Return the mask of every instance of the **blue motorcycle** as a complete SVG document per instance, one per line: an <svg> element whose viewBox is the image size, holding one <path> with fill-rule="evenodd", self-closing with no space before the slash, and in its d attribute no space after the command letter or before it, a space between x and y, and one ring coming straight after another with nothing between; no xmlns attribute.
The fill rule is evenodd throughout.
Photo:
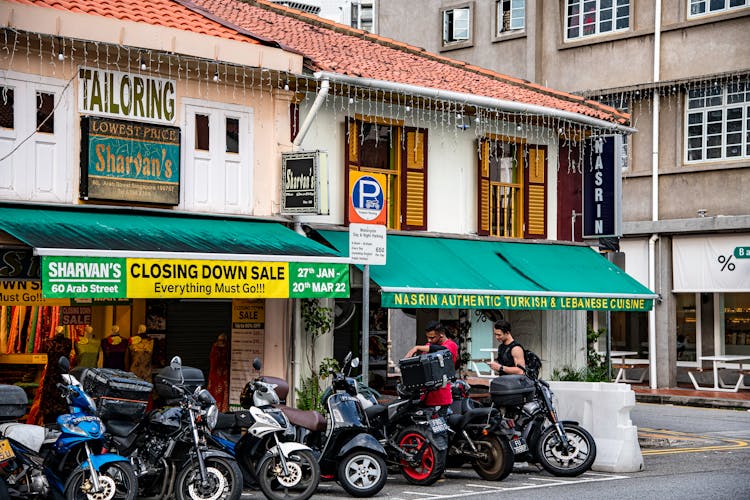
<svg viewBox="0 0 750 500"><path fill-rule="evenodd" d="M61 358L60 365L63 370L62 377L64 384L57 384L68 403L69 413L57 417L58 429L14 422L0 424L0 446L5 452L0 458L0 476L8 490L10 498L44 498L50 495L59 499L61 492L66 500L135 500L138 489L137 478L128 459L119 455L103 452L104 426L97 416L95 403L84 391L77 379L68 373L71 366L66 358Z"/></svg>

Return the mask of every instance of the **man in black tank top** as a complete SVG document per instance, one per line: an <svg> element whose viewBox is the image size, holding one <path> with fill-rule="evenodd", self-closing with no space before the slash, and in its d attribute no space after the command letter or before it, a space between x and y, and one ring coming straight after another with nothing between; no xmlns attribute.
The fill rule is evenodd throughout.
<svg viewBox="0 0 750 500"><path fill-rule="evenodd" d="M493 326L493 330L495 337L499 343L496 361L489 362L489 367L500 375L509 374L523 374L524 372L519 366L525 366L523 347L517 342L513 338L511 334L511 324L506 320L502 319L495 322Z"/></svg>

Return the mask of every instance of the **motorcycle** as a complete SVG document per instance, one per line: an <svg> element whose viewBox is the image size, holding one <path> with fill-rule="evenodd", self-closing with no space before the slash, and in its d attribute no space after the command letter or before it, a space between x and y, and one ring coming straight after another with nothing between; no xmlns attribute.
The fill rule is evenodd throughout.
<svg viewBox="0 0 750 500"><path fill-rule="evenodd" d="M449 444L449 428L445 420L438 413L436 407L422 407L421 402L421 389L406 389L401 383L397 388L400 398L386 405L376 403L364 410L370 424L370 431L383 445L387 453L388 463L399 467L407 482L419 485L430 485L436 482L445 471L447 452Z"/></svg>
<svg viewBox="0 0 750 500"><path fill-rule="evenodd" d="M469 396L470 386L465 380L457 380L452 387L453 402L451 406L453 413L447 417L447 423L453 432L448 451L448 464L452 466L461 466L468 460L479 476L486 480L497 481L505 479L512 471L514 463L514 454L508 441L515 433L506 420L495 407L484 407L472 400Z"/></svg>
<svg viewBox="0 0 750 500"><path fill-rule="evenodd" d="M242 473L234 458L224 451L210 447L207 438L216 423L219 414L215 400L209 391L197 385L194 390L186 384L180 357L173 357L169 368L161 371L155 378L157 393L169 403L165 406L151 411L144 418L134 422L113 420L107 421L110 447L129 457L134 465L140 484L140 498L164 499L174 496L178 500L237 500L242 494Z"/></svg>
<svg viewBox="0 0 750 500"><path fill-rule="evenodd" d="M277 407L281 401L275 389L281 384L289 388L285 381L272 377L259 376L245 385L240 401L246 411L222 414L213 430L212 440L235 457L239 463L246 484L251 487L259 486L265 496L273 500L289 499L296 500L307 500L315 493L320 479L320 467L310 447L295 441L295 430L287 415L294 413L295 423L317 432L325 429L325 422L317 412L285 411ZM254 359L253 368L260 373L262 365L259 359Z"/></svg>
<svg viewBox="0 0 750 500"><path fill-rule="evenodd" d="M322 403L327 409L327 426L325 431L312 431L303 427L298 429L297 440L310 446L320 465L322 479L336 479L352 497L368 497L377 494L383 487L387 481L386 452L384 448L369 432L369 425L358 393L356 380L348 376L351 369L359 366L359 360L348 353L342 370L329 372L333 378L331 386L323 392ZM345 368L349 368L346 376L342 373Z"/></svg>
<svg viewBox="0 0 750 500"><path fill-rule="evenodd" d="M75 377L69 373L71 363L64 357L59 360L64 384L57 384L68 404L69 413L61 415L56 420L58 428L53 428L15 422L0 423L0 475L9 498L64 498L68 500L111 500L115 499L132 500L136 498L138 487L138 480L128 459L113 453L102 453L105 427L96 415L96 405Z"/></svg>
<svg viewBox="0 0 750 500"><path fill-rule="evenodd" d="M577 476L590 469L596 457L596 445L592 436L575 421L559 420L553 401L553 395L548 383L523 367L525 375L504 375L491 380L490 385L490 394L493 402L501 411L504 416L512 421L517 434L510 442L517 461L539 464L554 476L569 477Z"/></svg>

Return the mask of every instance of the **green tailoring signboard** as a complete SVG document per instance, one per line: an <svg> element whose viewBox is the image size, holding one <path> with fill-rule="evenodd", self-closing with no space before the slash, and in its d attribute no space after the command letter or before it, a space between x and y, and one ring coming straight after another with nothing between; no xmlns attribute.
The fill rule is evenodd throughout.
<svg viewBox="0 0 750 500"><path fill-rule="evenodd" d="M180 164L180 128L95 117L88 117L81 120L82 145L81 151L82 169L81 194L83 198L123 201L134 201L174 205L179 204Z"/></svg>
<svg viewBox="0 0 750 500"><path fill-rule="evenodd" d="M544 296L455 294L433 293L385 292L381 294L381 306L388 308L438 308L461 309L495 309L518 310L608 310L631 311L650 311L653 305L653 299L627 298L590 297L558 297Z"/></svg>
<svg viewBox="0 0 750 500"><path fill-rule="evenodd" d="M349 264L266 262L164 259L69 257L42 257L42 292L44 298L73 298L77 299L96 298L344 298L349 298Z"/></svg>

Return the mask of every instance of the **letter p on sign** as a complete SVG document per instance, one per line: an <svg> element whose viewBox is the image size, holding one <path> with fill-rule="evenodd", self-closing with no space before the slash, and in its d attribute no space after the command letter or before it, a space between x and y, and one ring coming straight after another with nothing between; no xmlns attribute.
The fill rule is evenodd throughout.
<svg viewBox="0 0 750 500"><path fill-rule="evenodd" d="M386 225L386 197L383 187L386 183L386 175L351 171L349 177L349 219L350 223L372 224Z"/></svg>

